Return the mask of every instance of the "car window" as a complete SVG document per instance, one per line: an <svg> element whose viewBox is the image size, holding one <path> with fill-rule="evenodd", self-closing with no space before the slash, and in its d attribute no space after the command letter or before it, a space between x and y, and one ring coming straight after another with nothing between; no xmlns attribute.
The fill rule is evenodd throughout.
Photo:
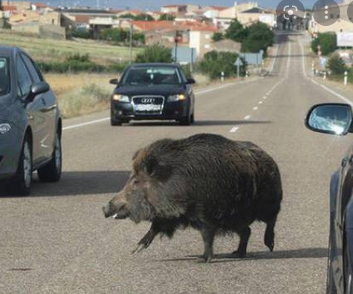
<svg viewBox="0 0 353 294"><path fill-rule="evenodd" d="M9 63L9 59L4 57L0 57L0 96L2 96L8 94L10 91L10 76Z"/></svg>
<svg viewBox="0 0 353 294"><path fill-rule="evenodd" d="M43 80L41 75L38 71L33 62L28 56L21 54L21 56L27 67L32 77L34 82L37 83L42 81Z"/></svg>
<svg viewBox="0 0 353 294"><path fill-rule="evenodd" d="M19 92L19 96L24 97L22 96L27 96L30 92L31 84L32 86L32 81L29 73L24 63L21 58L17 58L17 68L18 82Z"/></svg>
<svg viewBox="0 0 353 294"><path fill-rule="evenodd" d="M123 79L122 85L144 85L148 84L163 85L176 85L182 83L182 79L178 70L174 67L141 67L137 68L130 68Z"/></svg>

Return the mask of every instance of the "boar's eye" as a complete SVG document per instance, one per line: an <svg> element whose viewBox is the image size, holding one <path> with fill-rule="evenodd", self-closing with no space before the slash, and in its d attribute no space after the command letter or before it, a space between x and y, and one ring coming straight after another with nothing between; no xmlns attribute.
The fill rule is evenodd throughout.
<svg viewBox="0 0 353 294"><path fill-rule="evenodd" d="M162 181L165 181L171 176L172 172L172 168L168 165L166 165L158 161L156 157L152 157L147 158L145 162L145 169L146 171L150 176Z"/></svg>

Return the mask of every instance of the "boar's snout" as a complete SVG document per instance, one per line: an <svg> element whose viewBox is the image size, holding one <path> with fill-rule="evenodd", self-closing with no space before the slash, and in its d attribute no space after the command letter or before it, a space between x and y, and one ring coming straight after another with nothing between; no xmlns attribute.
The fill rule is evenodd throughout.
<svg viewBox="0 0 353 294"><path fill-rule="evenodd" d="M129 212L127 208L127 203L125 202L121 202L115 203L109 202L104 208L103 206L103 211L106 218L112 217L116 219L124 219L128 217L129 216Z"/></svg>

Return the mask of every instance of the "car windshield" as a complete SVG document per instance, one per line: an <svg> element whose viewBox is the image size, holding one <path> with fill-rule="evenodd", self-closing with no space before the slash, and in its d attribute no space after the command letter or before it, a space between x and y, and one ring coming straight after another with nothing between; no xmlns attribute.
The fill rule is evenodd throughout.
<svg viewBox="0 0 353 294"><path fill-rule="evenodd" d="M9 63L8 58L0 56L0 96L3 96L9 93L10 89Z"/></svg>
<svg viewBox="0 0 353 294"><path fill-rule="evenodd" d="M141 85L177 85L182 83L181 77L177 68L173 67L140 67L138 68L133 68L129 69L122 81L122 85L134 85L132 86Z"/></svg>

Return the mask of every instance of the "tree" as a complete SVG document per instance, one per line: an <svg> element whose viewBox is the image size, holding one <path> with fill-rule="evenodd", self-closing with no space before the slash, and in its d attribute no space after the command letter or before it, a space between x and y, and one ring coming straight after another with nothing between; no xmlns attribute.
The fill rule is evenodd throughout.
<svg viewBox="0 0 353 294"><path fill-rule="evenodd" d="M154 19L151 15L147 14L140 14L136 16L135 15L134 20L139 21L154 21Z"/></svg>
<svg viewBox="0 0 353 294"><path fill-rule="evenodd" d="M175 16L168 14L162 14L159 18L160 21L173 21L175 20Z"/></svg>
<svg viewBox="0 0 353 294"><path fill-rule="evenodd" d="M229 27L226 31L225 36L228 39L230 39L237 42L242 42L248 35L248 29L243 27L243 25L236 19L232 21Z"/></svg>
<svg viewBox="0 0 353 294"><path fill-rule="evenodd" d="M153 45L148 47L141 53L136 56L135 61L137 63L151 63L156 62L169 63L173 62L173 59L171 49L165 47L157 44L158 45Z"/></svg>
<svg viewBox="0 0 353 294"><path fill-rule="evenodd" d="M216 42L223 40L224 38L223 34L219 32L217 32L213 34L212 39L215 43Z"/></svg>
<svg viewBox="0 0 353 294"><path fill-rule="evenodd" d="M347 67L345 63L342 58L339 57L339 55L335 54L328 60L328 66L327 64L328 69L332 72L333 75L343 75L344 73L347 69Z"/></svg>
<svg viewBox="0 0 353 294"><path fill-rule="evenodd" d="M311 46L312 50L316 53L318 52L318 47L320 44L321 48L321 51L323 55L327 55L335 51L337 47L337 39L336 34L332 32L327 32L329 33L319 33L317 37L312 42Z"/></svg>
<svg viewBox="0 0 353 294"><path fill-rule="evenodd" d="M266 24L259 22L256 23L251 25L248 29L248 35L246 39L242 42L242 51L245 52L258 52L262 49L265 53L266 52L268 47L272 46L274 42L274 34L271 30Z"/></svg>
<svg viewBox="0 0 353 294"><path fill-rule="evenodd" d="M119 42L125 42L128 38L128 32L124 30L120 29L106 29L101 32L101 37L103 40Z"/></svg>

